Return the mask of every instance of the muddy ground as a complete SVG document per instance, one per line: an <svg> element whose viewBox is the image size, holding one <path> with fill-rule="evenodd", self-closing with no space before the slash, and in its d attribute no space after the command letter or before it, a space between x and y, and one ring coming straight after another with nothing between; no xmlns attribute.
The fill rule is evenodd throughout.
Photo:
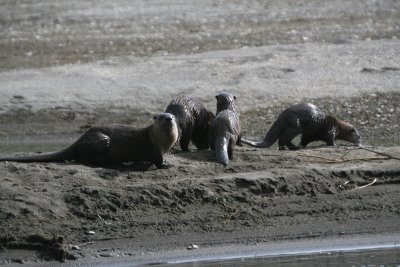
<svg viewBox="0 0 400 267"><path fill-rule="evenodd" d="M239 1L173 1L148 3L144 1L76 1L41 1L33 3L22 1L3 1L1 10L0 67L0 155L58 150L70 144L88 127L99 124L122 123L141 127L149 124L154 113L162 111L172 97L180 93L190 93L199 97L209 109L215 110L214 93L227 88L237 95L243 135L251 139L261 138L281 111L289 105L303 101L314 102L328 113L349 121L360 130L365 147L376 153L340 142L336 148L327 148L316 142L308 149L297 151L278 151L276 145L266 149L236 147L233 160L227 168L216 163L213 151L176 152L167 156L170 169L157 169L153 166L144 171L129 167L115 169L97 168L69 163L0 163L0 263L54 264L60 255L53 237L64 237L63 251L67 260L86 264L94 259L127 258L131 261L145 257L151 262L154 255L196 244L202 248L238 244L255 244L303 238L320 238L358 234L399 234L400 133L400 86L399 3L395 1L364 1L362 5L349 1L295 1L254 1L250 3Z"/></svg>
<svg viewBox="0 0 400 267"><path fill-rule="evenodd" d="M215 155L211 150L185 153L179 151L166 157L172 166L168 169L157 169L153 166L146 171L139 171L130 168L116 169L95 168L73 164L41 163L22 164L9 162L1 163L0 170L2 179L0 213L2 219L1 242L3 249L1 255L2 263L53 260L58 257L49 252L49 240L54 236L64 236L68 259L89 260L94 257L143 256L143 253L154 253L176 247L183 248L192 243L205 247L226 244L243 244L300 238L373 233L397 233L399 228L399 201L398 186L400 175L399 160L340 143L337 148L317 147L296 151L278 151L276 145L268 149L257 149L243 146L235 148L235 158L227 168L215 163ZM383 136L395 136L396 127L391 128L398 119L398 112L394 112L385 125L386 130L375 136L375 114L361 127L365 142L372 140L378 144L385 139L385 146L367 148L399 158L400 149L395 142L389 143ZM263 125L253 121L256 115L271 121L275 110L264 110L242 115L243 129L254 129L247 136L257 136L265 130ZM398 94L387 96L375 94L334 104L336 109L344 108L349 102L370 99L386 102L394 101ZM85 245L76 251L73 246L112 239L121 239L121 243L100 242L95 249ZM16 253L15 249L34 249L39 253ZM377 179L372 186L356 189L373 181ZM320 102L329 107L329 99Z"/></svg>

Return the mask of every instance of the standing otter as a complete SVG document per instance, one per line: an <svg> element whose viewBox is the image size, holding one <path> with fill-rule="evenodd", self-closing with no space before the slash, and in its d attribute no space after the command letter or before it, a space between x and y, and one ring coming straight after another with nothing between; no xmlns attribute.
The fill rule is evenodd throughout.
<svg viewBox="0 0 400 267"><path fill-rule="evenodd" d="M297 135L302 134L300 144L302 147L306 147L308 143L315 141L325 141L328 146L334 146L334 139L341 139L353 143L356 145L360 145L361 139L357 130L350 124L331 116L327 115L315 105L308 103L301 103L288 108L281 113L278 118L273 124L263 140L259 142L256 142L242 139L242 142L251 146L264 148L273 145L278 139L279 150L284 150L285 146L292 150L299 148L291 142Z"/></svg>
<svg viewBox="0 0 400 267"><path fill-rule="evenodd" d="M93 127L88 130L73 144L69 147L58 152L48 153L39 155L8 157L0 158L0 161L35 162L61 162L73 160L79 163L100 166L112 166L131 161L144 161L153 163L159 168L166 167L167 163L163 160L163 156L174 144L177 140L178 136L178 131L174 115L167 113L162 113L155 116L153 124L145 128L136 128L124 125L118 125L110 127Z"/></svg>
<svg viewBox="0 0 400 267"><path fill-rule="evenodd" d="M235 101L236 97L228 92L223 92L217 95L216 94L217 104L217 113L215 119L211 123L209 133L209 137L210 145L211 149L215 150L216 154L217 161L221 163L226 166L228 165L230 159L233 159L233 149L236 143L240 142L240 123L238 114L236 112Z"/></svg>
<svg viewBox="0 0 400 267"><path fill-rule="evenodd" d="M215 116L212 112L208 111L198 99L188 95L181 95L170 102L165 111L174 115L176 120L179 131L179 140L180 146L183 151L189 151L189 142L191 140L198 150L209 149L208 136L209 125Z"/></svg>

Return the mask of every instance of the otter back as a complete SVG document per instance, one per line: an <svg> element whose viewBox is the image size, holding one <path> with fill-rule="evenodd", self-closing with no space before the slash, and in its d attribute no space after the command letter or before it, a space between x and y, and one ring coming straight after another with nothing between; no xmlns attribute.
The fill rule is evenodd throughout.
<svg viewBox="0 0 400 267"><path fill-rule="evenodd" d="M209 126L214 116L212 112L208 111L198 99L188 95L181 95L170 102L165 111L174 115L175 115L179 131L179 140L180 146L183 151L189 151L189 144L191 140L198 150L209 148L208 135Z"/></svg>
<svg viewBox="0 0 400 267"><path fill-rule="evenodd" d="M345 140L359 145L360 137L357 130L349 124L327 115L318 107L309 103L301 103L288 108L281 113L271 127L262 141L256 142L244 139L242 139L242 142L256 147L268 147L275 143L278 139L278 145L280 150L284 150L287 146L290 149L298 149L299 147L294 145L292 141L297 135L301 134L301 146L304 147L309 143L313 141L324 141L330 146L334 145L334 139L340 139Z"/></svg>
<svg viewBox="0 0 400 267"><path fill-rule="evenodd" d="M238 114L235 111L235 105L234 101L236 98L231 94L227 92L223 92L216 96L217 102L217 115L210 125L209 137L211 149L215 150L216 156L217 161L228 166L229 160L233 159L233 150L235 146L240 140L240 123ZM227 108L220 111L219 108Z"/></svg>
<svg viewBox="0 0 400 267"><path fill-rule="evenodd" d="M73 160L79 163L100 166L110 166L131 161L145 161L153 163L158 167L163 167L165 164L163 158L163 154L177 141L177 128L173 114L163 113L154 117L154 123L146 128L139 128L123 125L116 125L108 127L92 127L87 131L73 144L69 147L59 152L52 153L41 155L36 155L21 157L8 157L0 158L0 161L35 162L60 162L68 160ZM154 142L155 139L163 142Z"/></svg>

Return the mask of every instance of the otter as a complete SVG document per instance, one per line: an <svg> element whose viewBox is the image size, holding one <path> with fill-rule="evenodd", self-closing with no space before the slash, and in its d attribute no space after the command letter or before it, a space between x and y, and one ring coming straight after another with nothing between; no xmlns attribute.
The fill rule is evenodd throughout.
<svg viewBox="0 0 400 267"><path fill-rule="evenodd" d="M162 113L154 116L154 123L147 127L143 128L137 128L126 125L116 125L108 127L93 127L89 129L73 144L67 148L58 152L47 153L43 154L26 156L13 156L0 158L0 161L33 162L57 162L74 161L82 164L98 166L113 166L127 162L149 162L154 164L159 168L164 168L168 166L163 157L177 141L178 135L178 131L174 115L167 113Z"/></svg>
<svg viewBox="0 0 400 267"><path fill-rule="evenodd" d="M174 115L178 126L179 134L179 143L182 151L189 151L189 143L191 140L198 150L209 149L208 135L209 125L214 118L214 114L206 109L200 101L200 100L189 95L181 95L170 102L165 111Z"/></svg>
<svg viewBox="0 0 400 267"><path fill-rule="evenodd" d="M338 119L332 116L327 115L318 107L310 103L301 103L288 108L281 113L271 127L262 141L256 142L242 139L243 143L256 147L264 148L269 147L278 140L279 150L283 150L287 147L291 150L300 149L291 142L297 135L301 134L301 140L300 144L304 149L310 142L317 141L325 141L328 146L335 146L335 139L345 140L359 146L361 143L361 138L359 132L349 123Z"/></svg>
<svg viewBox="0 0 400 267"><path fill-rule="evenodd" d="M238 114L236 112L236 108L235 104L236 96L227 92L223 92L216 95L217 103L217 113L215 118L211 123L209 133L210 148L216 151L216 158L218 162L222 163L224 166L228 166L229 160L233 160L233 149L236 144L240 142L240 123Z"/></svg>

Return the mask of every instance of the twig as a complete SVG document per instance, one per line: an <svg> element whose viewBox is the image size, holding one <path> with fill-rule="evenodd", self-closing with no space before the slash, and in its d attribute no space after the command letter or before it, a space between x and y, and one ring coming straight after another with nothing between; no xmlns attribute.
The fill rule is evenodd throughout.
<svg viewBox="0 0 400 267"><path fill-rule="evenodd" d="M305 162L316 163L341 163L355 161L363 161L380 160L384 160L389 158L375 157L370 157L368 158L355 158L339 160L340 159L331 159L325 158L325 161L319 161L305 160Z"/></svg>
<svg viewBox="0 0 400 267"><path fill-rule="evenodd" d="M356 158L349 158L345 159L344 157L351 151L349 151L339 158L332 158L316 155L315 155L304 153L299 154L303 156L317 158L325 160L326 161L307 161L306 159L306 162L328 163L340 163L352 161L359 161L378 160L383 160L388 158L374 157Z"/></svg>
<svg viewBox="0 0 400 267"><path fill-rule="evenodd" d="M352 151L354 150L352 148L350 151L350 149L345 153L344 153L340 159L343 160L344 160L345 156L347 155Z"/></svg>
<svg viewBox="0 0 400 267"><path fill-rule="evenodd" d="M95 243L92 241L88 242L87 242L77 245L81 247L81 246L85 246Z"/></svg>
<svg viewBox="0 0 400 267"><path fill-rule="evenodd" d="M331 161L340 161L339 159L335 159L321 156L308 154L306 153L301 153L300 155L308 157L312 157L326 160Z"/></svg>
<svg viewBox="0 0 400 267"><path fill-rule="evenodd" d="M351 182L349 181L345 181L344 183L339 185L338 187L341 189L345 189L345 186Z"/></svg>
<svg viewBox="0 0 400 267"><path fill-rule="evenodd" d="M82 246L86 246L95 243L92 241L84 243L83 243L76 245L69 244L69 247L75 250L80 250Z"/></svg>
<svg viewBox="0 0 400 267"><path fill-rule="evenodd" d="M376 177L373 181L367 184L362 186L356 187L350 190L351 191L358 189L360 189L373 185L377 180L377 179Z"/></svg>
<svg viewBox="0 0 400 267"><path fill-rule="evenodd" d="M385 153L380 152L370 149L367 148L362 146L357 146L361 149L363 149L367 151L375 153L381 155L388 157L388 158L400 160L400 158L398 157L394 157L396 156L389 155Z"/></svg>

